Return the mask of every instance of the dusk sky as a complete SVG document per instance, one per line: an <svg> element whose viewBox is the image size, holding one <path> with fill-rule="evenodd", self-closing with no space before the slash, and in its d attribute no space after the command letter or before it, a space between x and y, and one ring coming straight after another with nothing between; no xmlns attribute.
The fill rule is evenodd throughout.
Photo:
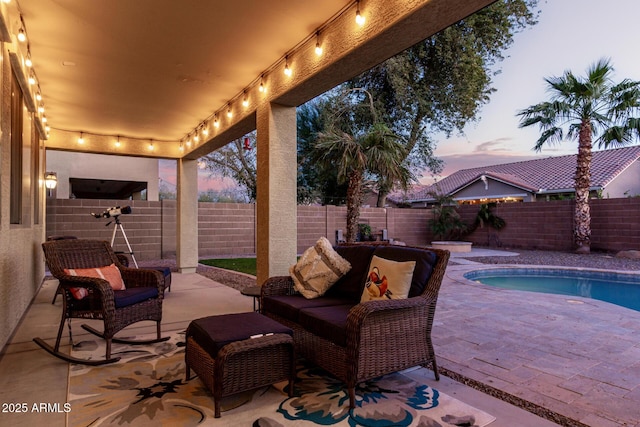
<svg viewBox="0 0 640 427"><path fill-rule="evenodd" d="M465 127L465 135L439 139L436 155L445 161L443 177L461 169L553 156L577 153L577 142L567 142L546 148L537 154L532 148L541 133L537 127L519 129L516 112L548 99L544 77L561 76L567 69L579 76L584 76L588 67L600 58L609 57L614 68L614 81L618 82L626 78L640 81L640 56L638 52L639 33L637 27L637 17L640 12L640 0L540 0L541 13L538 24L516 35L513 45L507 52L500 66L503 72L494 78L494 87L498 90L491 97L490 103L483 107L480 121ZM432 179L426 174L422 182L431 183Z"/></svg>
<svg viewBox="0 0 640 427"><path fill-rule="evenodd" d="M576 154L577 142L567 142L545 148L539 154L531 150L539 136L538 127L523 129L518 128L517 112L531 105L548 100L544 77L561 76L566 69L582 77L589 65L604 57L610 58L615 69L614 78L616 82L626 78L640 81L640 56L638 49L640 38L637 21L640 11L640 0L540 0L541 13L538 24L516 35L513 45L505 54L505 59L497 66L503 71L494 78L494 87L498 90L491 97L490 102L482 108L480 121L468 125L464 130L464 135L454 135L448 139L443 135L439 137L436 155L445 161L444 176L461 169L567 154ZM210 188L218 190L234 184L207 178L207 172L202 170L199 191L205 191ZM166 182L175 184L175 161L160 161L161 179ZM420 182L427 184L432 183L434 179L426 172Z"/></svg>

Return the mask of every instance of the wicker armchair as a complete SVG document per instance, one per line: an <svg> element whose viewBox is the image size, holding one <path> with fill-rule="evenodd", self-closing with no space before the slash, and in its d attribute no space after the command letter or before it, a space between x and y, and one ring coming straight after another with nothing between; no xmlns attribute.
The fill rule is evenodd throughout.
<svg viewBox="0 0 640 427"><path fill-rule="evenodd" d="M161 338L162 305L164 290L164 281L161 273L154 270L128 268L123 266L107 241L74 239L48 241L42 244L47 265L52 275L60 281L59 287L64 295L62 314L55 345L52 347L39 338L33 338L36 343L51 354L69 362L94 365L114 362L120 359L111 357L111 342L123 342L133 344L145 344L163 341L169 338ZM101 319L104 325L104 331L100 332L87 325L81 325L84 329L106 340L106 352L104 360L84 360L71 357L60 352L59 348L65 320L70 318ZM144 341L134 341L117 339L113 336L128 325L145 320L156 321L157 338ZM121 275L127 290L114 290L106 279L70 274L69 269L103 268L115 264ZM85 287L87 296L78 300L71 291Z"/></svg>
<svg viewBox="0 0 640 427"><path fill-rule="evenodd" d="M448 251L433 249L437 260L422 294L405 299L371 301L354 305L348 312L346 320L346 346L342 346L311 332L303 327L278 313L265 310L265 302L262 303L263 313L268 316L293 329L297 354L313 362L326 370L345 383L348 391L350 408L355 408L355 389L357 384L370 379L418 365L432 367L436 380L440 380L431 335L439 291L450 255ZM291 276L277 276L270 278L263 284L261 298L278 295L296 295Z"/></svg>

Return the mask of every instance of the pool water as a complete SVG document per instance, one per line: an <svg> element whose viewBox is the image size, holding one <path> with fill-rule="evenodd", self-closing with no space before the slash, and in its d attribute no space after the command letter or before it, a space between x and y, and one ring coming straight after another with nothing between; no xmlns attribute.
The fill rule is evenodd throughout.
<svg viewBox="0 0 640 427"><path fill-rule="evenodd" d="M635 310L640 312L640 274L629 274L579 270L557 269L515 268L501 268L499 269L477 270L465 274L464 278L492 286L507 289L584 297L604 301Z"/></svg>

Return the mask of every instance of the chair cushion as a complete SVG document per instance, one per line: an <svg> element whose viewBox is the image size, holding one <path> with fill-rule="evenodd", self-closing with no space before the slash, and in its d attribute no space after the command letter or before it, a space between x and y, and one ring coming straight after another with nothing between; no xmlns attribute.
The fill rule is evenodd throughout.
<svg viewBox="0 0 640 427"><path fill-rule="evenodd" d="M340 278L351 269L351 265L334 250L330 243L325 237L321 237L314 246L307 249L302 255L296 264L290 267L289 272L294 282L294 286L297 291L306 298L313 299L321 296Z"/></svg>
<svg viewBox="0 0 640 427"><path fill-rule="evenodd" d="M305 330L330 341L342 347L346 347L346 329L347 319L349 312L354 306L348 303L347 305L307 308L300 311L300 324Z"/></svg>
<svg viewBox="0 0 640 427"><path fill-rule="evenodd" d="M410 298L422 294L431 275L437 260L435 252L424 249L413 248L398 246L387 245L375 247L374 255L387 259L400 262L405 261L416 261L408 297Z"/></svg>
<svg viewBox="0 0 640 427"><path fill-rule="evenodd" d="M139 287L137 288L132 288L121 291L114 291L114 303L116 308L122 308L150 299L158 298L158 291L157 287Z"/></svg>
<svg viewBox="0 0 640 427"><path fill-rule="evenodd" d="M299 316L300 310L313 307L332 306L337 305L350 304L352 307L354 304L344 298L339 298L324 296L320 298L312 299L307 299L299 295L277 295L275 296L267 296L263 298L262 305L264 311L275 314L288 320L299 323Z"/></svg>
<svg viewBox="0 0 640 427"><path fill-rule="evenodd" d="M399 262L385 259L374 255L371 260L367 280L362 295L361 302L385 299L404 299L408 297L416 262L410 261Z"/></svg>
<svg viewBox="0 0 640 427"><path fill-rule="evenodd" d="M249 339L251 336L263 334L274 333L287 334L293 337L293 330L281 324L274 320L255 312L241 313L212 316L197 319L192 321L189 325L186 332L186 338L192 337L198 344L214 358L225 345L238 341Z"/></svg>
<svg viewBox="0 0 640 427"><path fill-rule="evenodd" d="M114 291L126 290L126 288L119 269L113 264L101 267L91 268L64 269L65 274L73 276L80 276L96 278L100 278L108 281ZM87 289L80 287L76 288L71 288L72 295L77 299L82 299L88 295Z"/></svg>
<svg viewBox="0 0 640 427"><path fill-rule="evenodd" d="M330 297L343 298L347 299L354 304L358 303L362 294L364 287L366 275L368 271L369 263L375 247L372 245L350 245L340 246L335 247L336 252L350 263L352 268L341 278L326 292L325 296Z"/></svg>

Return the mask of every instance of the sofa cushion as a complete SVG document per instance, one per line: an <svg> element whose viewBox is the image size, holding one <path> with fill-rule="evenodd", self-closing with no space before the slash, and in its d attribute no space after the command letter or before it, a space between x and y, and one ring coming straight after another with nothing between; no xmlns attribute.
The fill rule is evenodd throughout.
<svg viewBox="0 0 640 427"><path fill-rule="evenodd" d="M321 296L340 278L351 269L351 265L334 250L330 243L325 237L321 237L314 246L307 249L302 255L296 264L290 267L289 272L294 282L295 289L306 298L313 299Z"/></svg>
<svg viewBox="0 0 640 427"><path fill-rule="evenodd" d="M349 304L353 306L352 302L344 298L340 298L324 296L320 298L311 299L307 299L300 295L278 295L274 296L264 296L262 303L262 307L265 312L273 313L288 320L299 323L299 316L300 310L308 308L339 305Z"/></svg>
<svg viewBox="0 0 640 427"><path fill-rule="evenodd" d="M344 305L330 306L321 307L307 308L300 311L300 319L299 324L307 331L328 340L341 347L346 347L346 329L347 319L349 312L354 305L349 304Z"/></svg>
<svg viewBox="0 0 640 427"><path fill-rule="evenodd" d="M340 245L335 248L336 252L349 262L352 268L327 291L325 295L329 297L335 297L347 299L355 304L359 302L364 286L370 260L375 248L373 245Z"/></svg>
<svg viewBox="0 0 640 427"><path fill-rule="evenodd" d="M388 245L375 247L374 255L387 259L397 261L415 261L416 263L408 297L411 298L422 294L431 275L437 260L435 252L430 251L426 249L411 248L407 247Z"/></svg>
<svg viewBox="0 0 640 427"><path fill-rule="evenodd" d="M409 292L416 263L415 261L406 261L400 262L386 259L374 255L371 260L365 288L362 293L361 302L385 299L404 299L408 297Z"/></svg>

